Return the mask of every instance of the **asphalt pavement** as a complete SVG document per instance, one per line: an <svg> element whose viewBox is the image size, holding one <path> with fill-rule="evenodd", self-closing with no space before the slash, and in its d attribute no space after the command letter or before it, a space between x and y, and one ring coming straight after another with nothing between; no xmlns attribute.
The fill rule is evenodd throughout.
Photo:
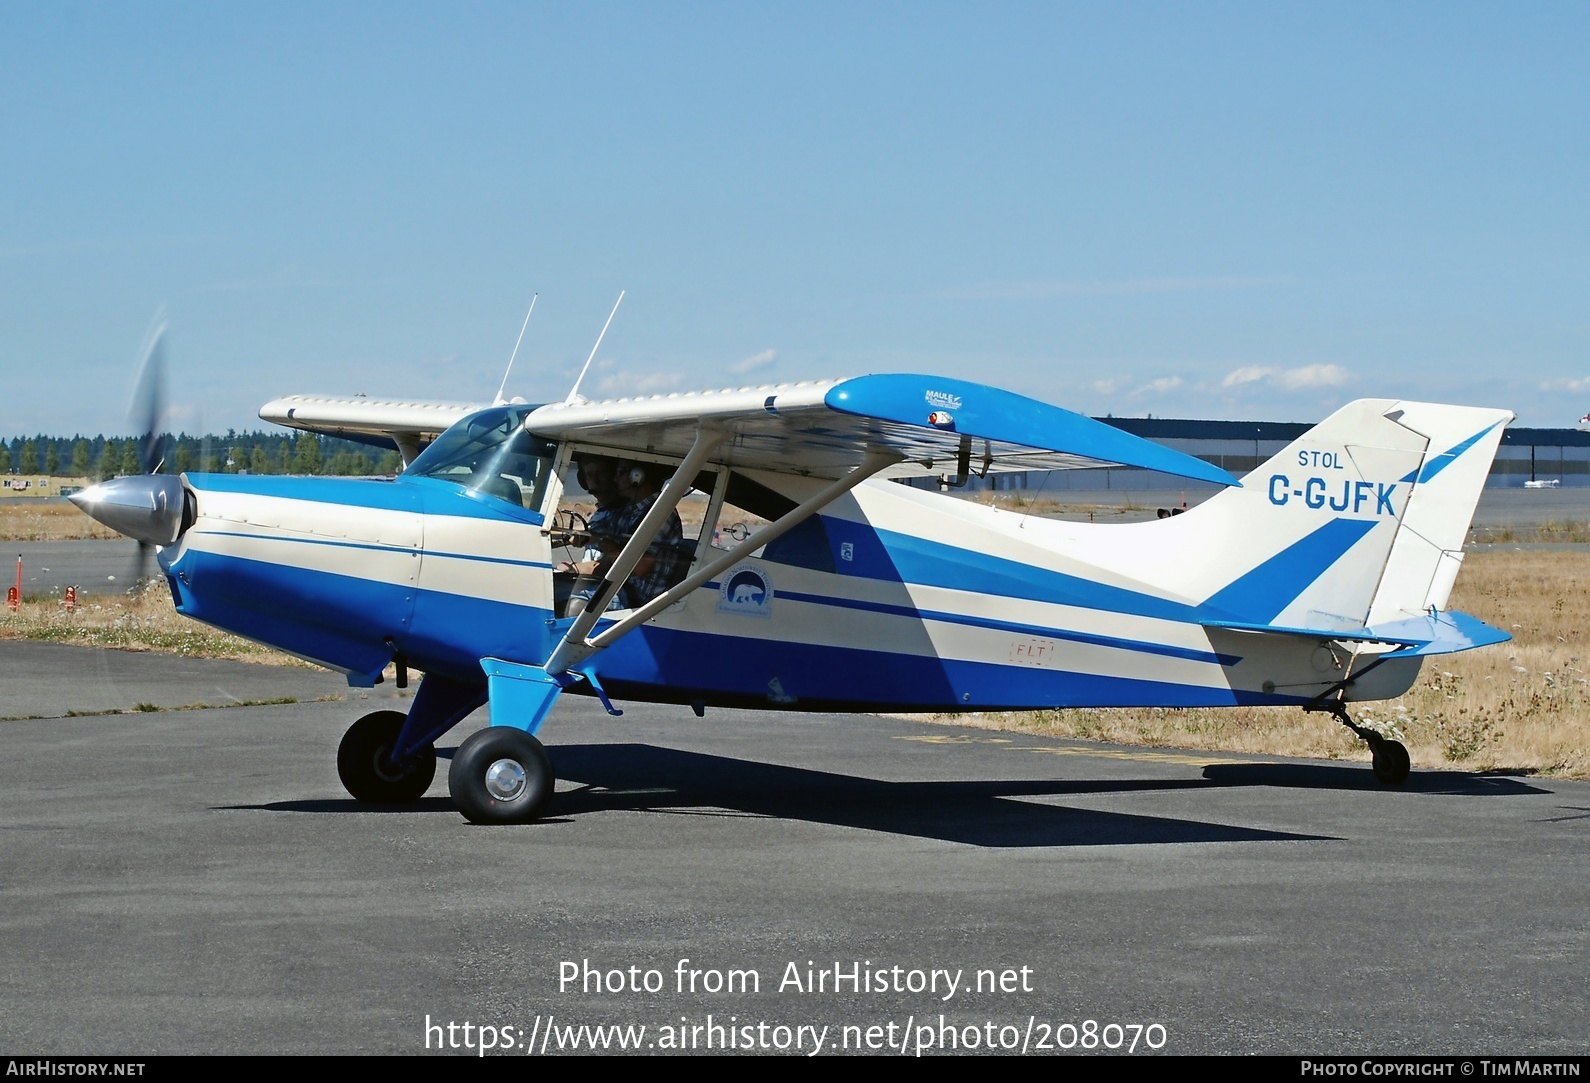
<svg viewBox="0 0 1590 1083"><path fill-rule="evenodd" d="M631 706L615 719L586 699L565 696L543 732L561 783L548 819L516 828L470 826L446 798L447 758L479 717L443 739L437 782L413 807L363 807L343 793L334 767L338 738L360 712L403 705L390 687L350 696L313 671L0 642L0 692L11 705L0 735L0 1049L8 1054L389 1053L615 1049L822 1052L1098 1052L1132 1043L1143 1053L1583 1055L1590 1023L1585 974L1590 784L1418 769L1400 790L1378 787L1364 764L1308 763L1032 737L895 719ZM140 702L188 708L67 716L67 710L133 709ZM296 700L208 709L194 703Z"/></svg>

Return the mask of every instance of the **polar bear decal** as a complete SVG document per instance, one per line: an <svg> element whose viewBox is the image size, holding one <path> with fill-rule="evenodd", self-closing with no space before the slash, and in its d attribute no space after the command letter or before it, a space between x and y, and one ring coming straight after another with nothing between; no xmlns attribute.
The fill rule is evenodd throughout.
<svg viewBox="0 0 1590 1083"><path fill-rule="evenodd" d="M770 610L772 591L766 575L758 568L743 565L733 570L727 577L721 589L718 609L722 612L767 616Z"/></svg>

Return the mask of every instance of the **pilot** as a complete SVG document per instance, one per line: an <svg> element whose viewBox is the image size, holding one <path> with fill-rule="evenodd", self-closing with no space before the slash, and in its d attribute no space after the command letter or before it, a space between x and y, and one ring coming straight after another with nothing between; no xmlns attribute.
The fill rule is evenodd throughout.
<svg viewBox="0 0 1590 1083"><path fill-rule="evenodd" d="M569 545L573 545L583 534L584 549L583 558L558 565L557 571L594 575L605 557L610 561L622 546L615 543L614 517L624 502L619 494L615 472L618 460L597 456L578 456L575 460L577 478L581 487L594 498L596 506L582 530L570 529Z"/></svg>
<svg viewBox="0 0 1590 1083"><path fill-rule="evenodd" d="M619 491L617 473L619 460L603 456L582 456L576 460L578 481L595 500L596 507L587 524L589 537L585 559L593 564L601 562L605 549L598 542L598 537L610 547L613 540L618 537L614 527L614 520L619 510L625 502ZM612 548L609 559L617 554L618 548Z"/></svg>
<svg viewBox="0 0 1590 1083"><path fill-rule="evenodd" d="M602 575L622 548L622 541L614 531L614 518L624 501L619 495L616 475L618 461L606 456L580 455L574 459L578 484L594 498L596 507L585 524L583 553L579 559L559 564L555 571L577 575L565 615L573 616L584 610L597 590ZM623 603L615 596L608 608L617 608ZM571 545L580 532L571 532Z"/></svg>

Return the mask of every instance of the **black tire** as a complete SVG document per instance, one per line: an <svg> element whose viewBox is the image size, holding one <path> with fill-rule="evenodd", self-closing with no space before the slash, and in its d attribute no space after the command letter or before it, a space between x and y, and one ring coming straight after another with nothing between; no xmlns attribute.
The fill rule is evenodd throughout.
<svg viewBox="0 0 1590 1083"><path fill-rule="evenodd" d="M380 711L362 717L349 728L339 746L337 760L339 777L349 794L359 801L384 804L414 802L424 795L434 778L436 767L435 747L428 746L417 753L411 762L400 769L395 769L388 761L405 721L405 714L394 711Z"/></svg>
<svg viewBox="0 0 1590 1083"><path fill-rule="evenodd" d="M543 746L534 736L510 727L495 726L480 730L461 743L454 755L448 777L449 791L456 806L467 819L476 824L505 824L524 823L538 818L550 804L555 782L552 766Z"/></svg>
<svg viewBox="0 0 1590 1083"><path fill-rule="evenodd" d="M1373 749L1372 768L1377 780L1388 786L1398 786L1407 780L1411 770L1411 759L1404 745L1395 740L1383 739Z"/></svg>

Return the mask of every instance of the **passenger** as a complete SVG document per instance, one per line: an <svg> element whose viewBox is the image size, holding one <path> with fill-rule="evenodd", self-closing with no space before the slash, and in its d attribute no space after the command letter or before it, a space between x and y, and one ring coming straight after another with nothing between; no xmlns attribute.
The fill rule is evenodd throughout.
<svg viewBox="0 0 1590 1083"><path fill-rule="evenodd" d="M636 608L654 599L679 581L685 545L680 518L676 510L671 510L665 523L632 571L620 594L626 607ZM654 504L664 484L665 468L654 464L631 463L619 465L616 476L619 494L623 501L614 518L615 533L625 541L632 537Z"/></svg>

